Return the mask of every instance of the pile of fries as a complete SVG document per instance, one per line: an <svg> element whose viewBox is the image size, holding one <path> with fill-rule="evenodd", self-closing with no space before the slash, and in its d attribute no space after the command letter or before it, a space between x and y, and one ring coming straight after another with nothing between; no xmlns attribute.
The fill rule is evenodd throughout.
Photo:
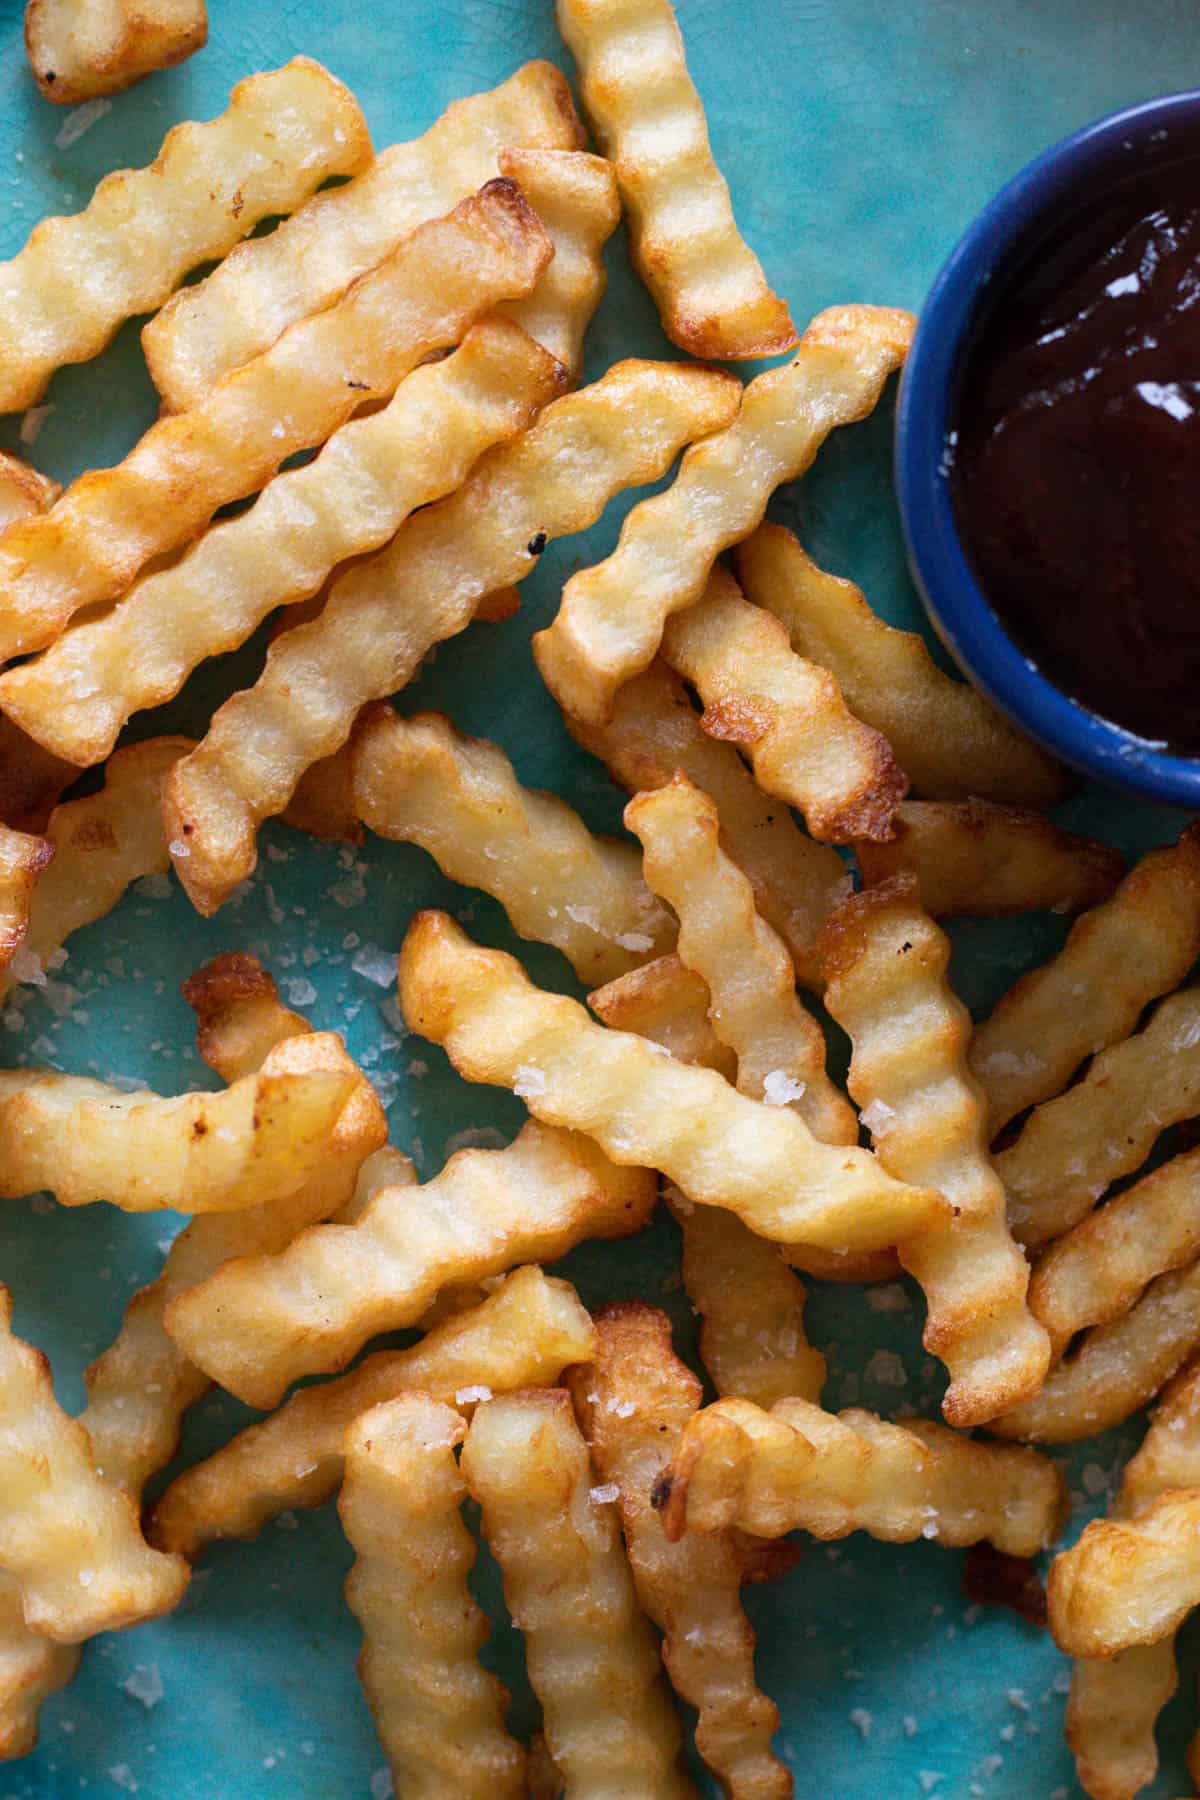
<svg viewBox="0 0 1200 1800"><path fill-rule="evenodd" d="M740 1590L792 1567L790 1534L980 1545L1028 1562L1058 1542L1068 1507L1062 1471L1038 1446L1089 1438L1167 1392L1113 1510L1052 1565L1048 1622L1074 1666L1066 1729L1088 1794L1123 1800L1155 1775L1154 1721L1176 1683L1172 1638L1200 1592L1200 1150L1142 1167L1200 1104L1200 827L1136 865L1050 821L1063 772L764 512L837 430L869 415L905 358L911 317L875 304L831 308L798 332L737 229L669 0L558 0L596 155L562 74L537 61L451 107L421 138L375 153L354 96L309 58L241 81L220 119L175 128L151 167L107 176L82 214L44 221L0 274L0 407L29 408L58 367L92 357L135 314L163 412L121 463L59 486L11 457L0 459L0 997L11 1006L65 962L68 940L144 878L176 876L200 913L216 914L254 870L264 821L361 843L367 834L420 846L449 878L498 900L518 937L561 951L588 1002L546 989L443 912L387 920L404 1019L468 1080L509 1088L531 1117L507 1148L463 1148L422 1185L343 1039L286 1007L262 965L236 942L186 983L200 1054L224 1088L163 1095L50 1069L0 1069L0 1196L191 1215L88 1376L85 1412L68 1417L0 1286L0 1758L32 1750L41 1702L72 1679L84 1641L177 1607L203 1547L335 1496L356 1561L345 1595L364 1632L360 1673L398 1795L692 1795L677 1695L696 1711L695 1750L733 1800L792 1795ZM533 655L572 735L629 795L623 840L597 838L564 797L523 787L504 748L390 704L436 645L510 611L548 542L590 526L615 494L662 478L683 453L672 482L630 510L611 556L572 575ZM925 1345L948 1373L940 1420L824 1409L826 1359L804 1334L808 1279L874 1284L904 1271L925 1293ZM648 1302L587 1308L545 1265L586 1240L635 1235L662 1205L673 1213L713 1405ZM50 0L32 0L27 27L35 71L54 100L105 92L203 41L203 7L163 4L133 63ZM624 360L579 388L585 332L604 291L603 248L622 216L668 337L690 356L791 358L746 382L708 362ZM975 1025L952 987L946 918L1077 914L1064 946ZM484 1667L464 1500L476 1502L545 1721L532 1746L509 1734L506 1690ZM274 637L260 678L224 699L197 740L121 733L272 616ZM215 1383L267 1415L162 1489L186 1412ZM845 1084L830 1073L833 1024L851 1045ZM420 1333L409 1349L360 1350L399 1327Z"/></svg>

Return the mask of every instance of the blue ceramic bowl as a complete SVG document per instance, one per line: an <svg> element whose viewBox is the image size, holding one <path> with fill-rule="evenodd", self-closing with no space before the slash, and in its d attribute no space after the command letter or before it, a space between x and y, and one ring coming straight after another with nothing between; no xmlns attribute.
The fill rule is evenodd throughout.
<svg viewBox="0 0 1200 1800"><path fill-rule="evenodd" d="M911 569L935 627L964 672L1010 718L1069 765L1101 781L1158 800L1200 811L1200 758L1172 753L1089 711L1044 677L1007 633L973 572L961 539L950 481L958 390L976 333L1002 284L1036 245L1087 198L1094 198L1148 159L1171 161L1186 144L1193 152L1200 129L1200 90L1158 98L1104 118L1053 145L1003 187L965 234L940 272L924 306L902 382L897 415L897 489Z"/></svg>

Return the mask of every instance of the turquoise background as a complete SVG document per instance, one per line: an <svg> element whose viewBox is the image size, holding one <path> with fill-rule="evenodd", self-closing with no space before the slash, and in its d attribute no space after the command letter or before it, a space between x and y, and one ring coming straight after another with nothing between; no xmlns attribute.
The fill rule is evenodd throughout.
<svg viewBox="0 0 1200 1800"><path fill-rule="evenodd" d="M743 228L800 321L826 303L860 299L916 306L957 235L997 185L1047 142L1104 112L1197 79L1200 23L1190 3L1011 0L1003 7L922 0L891 9L860 0L679 0L689 56ZM143 1795L152 1800L341 1800L385 1791L380 1753L353 1673L358 1633L339 1596L348 1557L332 1507L273 1525L256 1545L220 1546L205 1558L179 1615L90 1645L79 1681L45 1708L42 1748L29 1761L0 1769L0 1800ZM439 1052L403 1034L388 993L352 968L358 949L394 951L415 906L447 905L485 941L514 947L498 907L443 880L420 851L371 841L362 851L324 847L272 826L251 891L206 922L166 880L152 881L77 940L55 986L0 1016L0 1059L143 1080L164 1090L207 1083L178 984L203 958L227 948L254 950L319 1026L341 1029L388 1099L394 1137L429 1176L456 1142L507 1139L523 1114L514 1098L459 1083ZM781 1751L796 1772L797 1795L828 1800L934 1794L941 1800L1061 1800L1078 1792L1060 1731L1066 1664L1048 1640L1000 1611L976 1616L961 1599L962 1556L924 1543L898 1550L860 1539L807 1549L790 1581L746 1595L760 1639L759 1677L784 1710ZM545 0L213 0L211 44L188 64L135 88L70 149L54 145L66 113L39 100L22 56L19 6L0 0L0 254L13 254L42 212L77 210L108 169L148 161L170 124L219 112L235 79L306 50L351 82L380 146L423 130L449 99L495 82L529 56L564 57ZM599 768L574 750L533 670L527 639L552 616L564 576L610 549L628 500L585 537L553 546L525 586L521 615L446 644L402 704L437 706L506 746L524 779L566 792L595 827L617 828L621 801ZM131 1219L101 1207L68 1213L31 1200L0 1212L0 1275L15 1290L17 1327L51 1354L64 1403L79 1406L83 1364L112 1339L129 1293L155 1273L173 1218ZM772 506L829 566L856 577L890 619L916 624L891 501L888 411L830 444L808 481ZM814 1288L810 1332L831 1358L827 1403L934 1410L941 1377L920 1347L920 1303L908 1287L891 1293L903 1311L876 1311L859 1292ZM154 401L131 326L95 365L61 373L33 460L60 478L120 457L154 415ZM667 1305L690 1344L690 1312L678 1289L673 1228L664 1220L630 1245L585 1247L566 1264L588 1300L638 1293ZM975 922L956 928L956 979L977 1009L1062 941L1062 921L1040 918L1014 927ZM589 374L623 353L669 354L618 237L610 250L611 289L590 338ZM172 707L136 720L132 735L199 727L216 700L261 664L262 638L202 672ZM1177 818L1094 792L1077 795L1061 813L1136 852L1173 834ZM1133 1425L1066 1458L1076 1502L1072 1530L1103 1504L1140 1429ZM479 1582L498 1623L490 1653L511 1684L522 1729L535 1717L520 1653L486 1561ZM1186 1788L1181 1751L1196 1714L1191 1672L1167 1716L1161 1797ZM209 1400L189 1420L185 1458L206 1454L249 1415L231 1402ZM526 965L543 982L575 992L567 965L552 951L522 945ZM164 1695L151 1711L123 1690L132 1673L153 1665Z"/></svg>

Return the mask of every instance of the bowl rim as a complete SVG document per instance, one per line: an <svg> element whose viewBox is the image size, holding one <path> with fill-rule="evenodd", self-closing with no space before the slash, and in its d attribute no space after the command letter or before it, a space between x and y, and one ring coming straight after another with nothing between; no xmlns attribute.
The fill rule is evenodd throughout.
<svg viewBox="0 0 1200 1800"><path fill-rule="evenodd" d="M969 225L938 273L923 305L901 382L896 415L895 483L910 570L932 623L956 662L997 708L1068 765L1100 781L1163 802L1200 810L1200 757L1182 756L1091 711L1045 677L1010 637L976 579L961 541L949 482L953 453L951 413L962 349L998 275L1005 271L1015 247L1103 162L1109 169L1121 154L1138 154L1152 134L1200 120L1200 89L1189 89L1145 101L1098 119L1051 145L1008 181Z"/></svg>

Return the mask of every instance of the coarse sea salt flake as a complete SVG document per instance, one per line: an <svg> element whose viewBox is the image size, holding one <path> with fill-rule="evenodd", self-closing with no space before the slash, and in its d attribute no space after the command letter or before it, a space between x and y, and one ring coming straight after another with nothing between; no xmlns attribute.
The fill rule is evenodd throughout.
<svg viewBox="0 0 1200 1800"><path fill-rule="evenodd" d="M394 1793L390 1772L385 1768L381 1768L372 1774L369 1781L369 1789L372 1800L390 1800Z"/></svg>
<svg viewBox="0 0 1200 1800"><path fill-rule="evenodd" d="M515 1080L512 1085L512 1091L518 1098L528 1099L543 1096L547 1089L547 1080L543 1071L534 1065L522 1064L517 1067Z"/></svg>
<svg viewBox="0 0 1200 1800"><path fill-rule="evenodd" d="M163 1698L164 1689L159 1670L156 1664L136 1665L133 1673L123 1683L123 1690L149 1710L158 1704Z"/></svg>
<svg viewBox="0 0 1200 1800"><path fill-rule="evenodd" d="M492 1399L493 1391L485 1383L463 1387L455 1392L455 1403L459 1406L476 1403L486 1402Z"/></svg>
<svg viewBox="0 0 1200 1800"><path fill-rule="evenodd" d="M102 118L112 110L112 102L104 98L93 98L72 110L54 137L54 143L57 149L69 149Z"/></svg>
<svg viewBox="0 0 1200 1800"><path fill-rule="evenodd" d="M397 956L374 944L368 943L356 951L351 962L353 972L373 984L385 989L392 987L397 979Z"/></svg>
<svg viewBox="0 0 1200 1800"><path fill-rule="evenodd" d="M895 1111L877 1096L860 1112L860 1122L876 1137L882 1136L887 1130L895 1117Z"/></svg>
<svg viewBox="0 0 1200 1800"><path fill-rule="evenodd" d="M617 1483L608 1483L603 1485L593 1486L590 1490L590 1497L593 1503L599 1505L612 1504L618 1500L620 1491Z"/></svg>
<svg viewBox="0 0 1200 1800"><path fill-rule="evenodd" d="M783 1069L769 1071L763 1081L763 1098L766 1104L777 1107L787 1105L802 1098L806 1090L805 1082L791 1075Z"/></svg>
<svg viewBox="0 0 1200 1800"><path fill-rule="evenodd" d="M873 1724L873 1718L871 1713L865 1709L857 1708L851 1710L849 1716L851 1724L856 1728L864 1741L869 1737Z"/></svg>
<svg viewBox="0 0 1200 1800"><path fill-rule="evenodd" d="M945 1778L942 1772L926 1770L919 1770L918 1779L923 1793L930 1794Z"/></svg>

